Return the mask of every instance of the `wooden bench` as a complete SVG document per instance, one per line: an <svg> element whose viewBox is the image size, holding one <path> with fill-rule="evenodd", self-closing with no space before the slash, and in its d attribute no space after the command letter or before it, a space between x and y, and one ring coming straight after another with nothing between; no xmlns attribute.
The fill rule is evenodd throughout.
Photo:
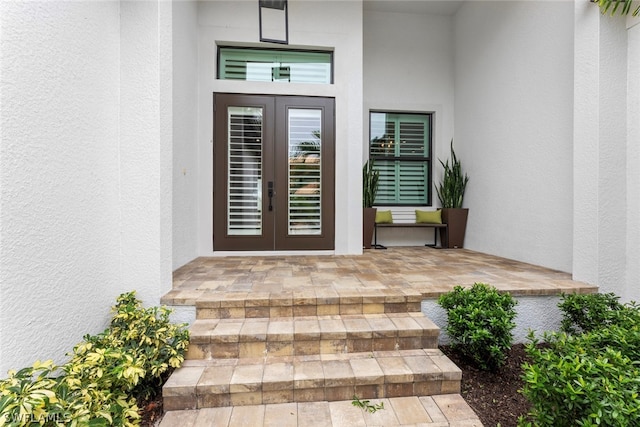
<svg viewBox="0 0 640 427"><path fill-rule="evenodd" d="M444 230L444 242L441 241L439 248L447 247L448 237L448 228L447 224L425 223L415 223L415 210L420 208L390 208L378 207L378 211L385 211L390 210L393 218L393 223L376 223L374 230L374 242L373 247L376 249L388 249L383 245L377 243L377 236L378 228L430 228L434 230L434 236L433 243L426 243L425 246L430 247L438 247L438 237L440 230Z"/></svg>

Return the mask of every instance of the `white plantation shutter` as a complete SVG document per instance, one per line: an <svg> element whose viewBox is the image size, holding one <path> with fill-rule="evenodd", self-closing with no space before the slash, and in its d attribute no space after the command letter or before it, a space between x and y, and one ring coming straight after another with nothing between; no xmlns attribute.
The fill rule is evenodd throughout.
<svg viewBox="0 0 640 427"><path fill-rule="evenodd" d="M228 170L227 231L228 235L262 235L262 230L262 131L262 109L246 107L228 107Z"/></svg>
<svg viewBox="0 0 640 427"><path fill-rule="evenodd" d="M375 168L380 171L379 187L375 201L376 205L429 205L431 200L430 193L431 176L430 141L430 115L426 114L371 113L371 131L370 156L374 163Z"/></svg>

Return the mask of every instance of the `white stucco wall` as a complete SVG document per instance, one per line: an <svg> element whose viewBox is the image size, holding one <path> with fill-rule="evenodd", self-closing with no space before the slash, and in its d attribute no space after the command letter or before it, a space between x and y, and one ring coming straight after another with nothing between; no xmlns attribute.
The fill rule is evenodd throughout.
<svg viewBox="0 0 640 427"><path fill-rule="evenodd" d="M574 43L574 137L573 175L574 188L573 203L573 263L572 271L574 279L594 284L598 283L598 205L599 169L598 165L599 145L599 30L600 18L598 9L588 2L576 1L575 6Z"/></svg>
<svg viewBox="0 0 640 427"><path fill-rule="evenodd" d="M573 275L575 279L597 284L602 292L614 292L622 297L623 302L640 298L638 261L640 254L640 224L638 220L640 186L638 160L639 123L638 64L640 53L637 36L639 18L602 16L594 5L587 2L575 2L575 70L574 89L575 97L574 120L574 249Z"/></svg>
<svg viewBox="0 0 640 427"><path fill-rule="evenodd" d="M599 214L598 235L599 258L598 263L598 285L602 292L614 292L622 296L626 284L627 202L627 76L627 40L626 19L619 17L601 16L599 56L599 153L598 158L599 174L598 202L596 208Z"/></svg>
<svg viewBox="0 0 640 427"><path fill-rule="evenodd" d="M566 271L572 268L572 190L573 40L573 2L498 1L494 2L465 2L455 16L455 130L456 152L470 178L464 203L470 210L465 244L467 248Z"/></svg>
<svg viewBox="0 0 640 427"><path fill-rule="evenodd" d="M198 56L199 60L198 79L198 255L203 256L214 255L212 248L212 130L213 92L297 95L335 97L336 152L335 167L335 253L342 254L347 253L356 254L362 252L361 229L361 176L363 131L362 124L362 1L339 2L326 0L289 2L289 47L308 49L329 49L334 51L334 84L288 84L216 80L216 45L232 43L247 46L264 46L259 40L257 3L232 1L200 2L198 12L199 33Z"/></svg>
<svg viewBox="0 0 640 427"><path fill-rule="evenodd" d="M147 304L158 304L160 297L171 289L172 282L171 247L172 187L172 57L172 3L163 1L154 2L122 1L120 7L120 150L119 154L121 187L121 261L123 270L122 281L126 289L139 289L141 299Z"/></svg>
<svg viewBox="0 0 640 427"><path fill-rule="evenodd" d="M514 321L516 325L512 331L513 339L513 343L527 343L529 332L533 331L536 337L541 337L546 332L559 331L561 326L562 317L562 313L558 306L561 301L560 296L539 296L527 297L521 296L515 298L518 304L514 307L516 314ZM450 339L445 330L448 322L446 310L439 305L436 299L422 300L421 311L441 329L440 338L440 344L450 344Z"/></svg>
<svg viewBox="0 0 640 427"><path fill-rule="evenodd" d="M433 112L433 167L439 172L441 168L436 159L448 157L449 144L453 136L454 93L453 28L451 16L422 13L401 13L364 10L364 128L365 138L363 150L364 159L368 159L369 139L369 112L373 110L408 112ZM433 239L431 229L420 232L410 229L379 230L378 242L385 245L402 246L422 245ZM432 192L432 207L439 204L434 185ZM439 173L433 173L434 183L438 182ZM428 207L417 207L421 209L432 209Z"/></svg>
<svg viewBox="0 0 640 427"><path fill-rule="evenodd" d="M628 36L627 53L628 57L627 122L627 200L626 269L626 285L623 299L640 301L640 249L640 77L640 28L640 18L628 18Z"/></svg>
<svg viewBox="0 0 640 427"><path fill-rule="evenodd" d="M26 2L0 2L0 68L2 75L0 82L0 237L0 377L9 369L30 365L35 359L53 359L59 363L84 334L100 332L106 325L117 294L134 289L147 304L158 304L160 295L171 287L171 2Z"/></svg>
<svg viewBox="0 0 640 427"><path fill-rule="evenodd" d="M117 3L58 2L1 2L2 35L0 43L2 78L0 85L2 133L0 143L0 231L2 238L0 245L0 292L1 296L0 321L1 339L0 378L11 368L19 368L38 359L55 358L58 362L86 332L99 332L105 325L111 304L118 293L125 290L121 280L119 228L120 190L118 133L119 113L119 7Z"/></svg>
<svg viewBox="0 0 640 427"><path fill-rule="evenodd" d="M197 2L193 1L173 2L173 135L174 143L173 156L173 255L172 266L174 270L197 257L197 178L198 174L197 165L198 154L197 135L198 116L197 112L198 90L198 59Z"/></svg>

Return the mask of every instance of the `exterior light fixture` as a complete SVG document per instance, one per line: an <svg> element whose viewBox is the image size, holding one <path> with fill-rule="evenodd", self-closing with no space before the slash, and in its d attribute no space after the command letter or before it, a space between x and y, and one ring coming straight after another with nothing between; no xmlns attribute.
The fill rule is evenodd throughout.
<svg viewBox="0 0 640 427"><path fill-rule="evenodd" d="M288 0L259 0L259 21L260 41L283 44L288 44Z"/></svg>

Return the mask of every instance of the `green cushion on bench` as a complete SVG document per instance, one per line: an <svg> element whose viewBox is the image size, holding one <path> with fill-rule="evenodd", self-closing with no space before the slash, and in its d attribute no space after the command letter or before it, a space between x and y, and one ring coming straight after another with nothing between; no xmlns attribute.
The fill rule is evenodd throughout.
<svg viewBox="0 0 640 427"><path fill-rule="evenodd" d="M427 211L415 210L416 218L416 223L431 224L442 224L441 210L431 211Z"/></svg>
<svg viewBox="0 0 640 427"><path fill-rule="evenodd" d="M387 223L389 224L393 223L392 212L389 210L385 211L376 211L376 215L375 222L379 224Z"/></svg>

